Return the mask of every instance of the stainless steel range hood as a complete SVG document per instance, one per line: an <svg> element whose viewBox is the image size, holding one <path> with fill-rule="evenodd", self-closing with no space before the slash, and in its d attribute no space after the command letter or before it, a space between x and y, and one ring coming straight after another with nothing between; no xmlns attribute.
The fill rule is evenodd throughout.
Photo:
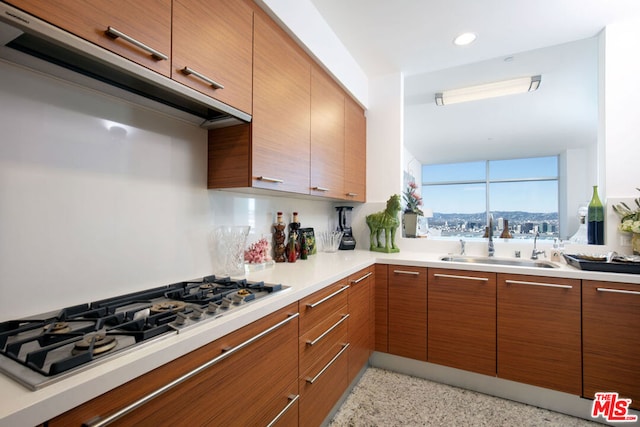
<svg viewBox="0 0 640 427"><path fill-rule="evenodd" d="M69 81L155 109L189 121L205 128L223 127L252 121L250 115L212 98L62 30L0 1L0 58Z"/></svg>

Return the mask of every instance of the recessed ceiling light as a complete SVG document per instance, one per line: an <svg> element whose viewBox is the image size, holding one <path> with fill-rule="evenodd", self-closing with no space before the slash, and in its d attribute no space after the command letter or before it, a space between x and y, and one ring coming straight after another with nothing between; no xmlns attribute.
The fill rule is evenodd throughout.
<svg viewBox="0 0 640 427"><path fill-rule="evenodd" d="M453 40L453 43L458 46L463 46L468 45L472 43L476 40L477 36L475 33L470 32L466 32L459 35Z"/></svg>

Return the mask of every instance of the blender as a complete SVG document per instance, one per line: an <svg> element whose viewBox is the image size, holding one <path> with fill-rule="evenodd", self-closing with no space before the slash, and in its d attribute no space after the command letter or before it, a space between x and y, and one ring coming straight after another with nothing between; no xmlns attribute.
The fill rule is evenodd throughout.
<svg viewBox="0 0 640 427"><path fill-rule="evenodd" d="M335 208L338 213L338 231L342 231L343 235L338 249L343 250L351 250L355 249L356 243L355 239L353 236L351 224L352 221L351 216L353 207L349 206L339 206Z"/></svg>

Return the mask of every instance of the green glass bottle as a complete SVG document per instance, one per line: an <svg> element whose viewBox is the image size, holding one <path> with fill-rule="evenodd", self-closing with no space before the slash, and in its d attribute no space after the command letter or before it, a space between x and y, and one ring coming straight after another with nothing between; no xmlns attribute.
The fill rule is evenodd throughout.
<svg viewBox="0 0 640 427"><path fill-rule="evenodd" d="M588 243L596 245L604 245L604 209L598 194L598 186L593 186L593 193L592 198L588 206L588 213L587 217L588 225Z"/></svg>

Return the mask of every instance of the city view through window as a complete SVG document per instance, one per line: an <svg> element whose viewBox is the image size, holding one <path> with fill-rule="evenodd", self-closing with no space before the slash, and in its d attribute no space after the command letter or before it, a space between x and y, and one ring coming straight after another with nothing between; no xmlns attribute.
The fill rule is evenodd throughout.
<svg viewBox="0 0 640 427"><path fill-rule="evenodd" d="M493 219L493 236L499 238L507 226L508 233L515 239L531 238L538 232L541 239L553 239L559 237L558 196L558 158L554 156L541 158L472 162L442 165L424 165L422 193L425 207L433 211L433 217L428 218L429 232L431 236L454 237L485 237L487 230L487 209L491 212Z"/></svg>

